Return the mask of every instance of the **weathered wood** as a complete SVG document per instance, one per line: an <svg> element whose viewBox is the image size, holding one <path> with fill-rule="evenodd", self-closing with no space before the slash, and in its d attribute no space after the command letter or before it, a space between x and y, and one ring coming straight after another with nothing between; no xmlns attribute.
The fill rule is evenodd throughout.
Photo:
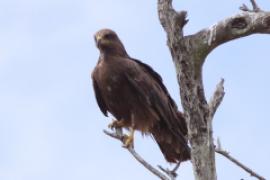
<svg viewBox="0 0 270 180"><path fill-rule="evenodd" d="M181 100L188 127L188 134L191 147L191 159L196 180L217 180L215 161L215 151L212 133L212 120L215 113L224 96L223 81L218 85L212 99L208 105L205 97L202 74L202 67L208 54L216 47L231 40L258 33L270 34L270 13L262 11L255 2L256 1L252 0L253 10L248 10L247 6L242 7L243 12L223 20L212 26L204 29L192 35L184 36L183 31L183 26L187 23L186 16L186 11L176 12L172 6L172 0L158 0L158 13L161 24L167 34L167 42L176 70L178 82L180 86L180 92Z"/></svg>

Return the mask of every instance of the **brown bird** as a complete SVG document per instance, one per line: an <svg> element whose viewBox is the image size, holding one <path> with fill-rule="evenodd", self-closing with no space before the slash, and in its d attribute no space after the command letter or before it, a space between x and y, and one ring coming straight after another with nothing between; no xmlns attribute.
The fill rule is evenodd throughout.
<svg viewBox="0 0 270 180"><path fill-rule="evenodd" d="M100 53L98 62L92 73L92 77L93 85L97 102L102 112L106 117L108 112L112 114L116 119L109 127L126 128L130 130L130 134L125 139L124 146L127 147L133 145L134 135L135 130L141 131L143 134L152 135L159 146L165 158L169 162L176 163L190 159L190 150L187 144L187 128L182 113L178 111L177 106L165 87L159 74L153 70L150 66L130 57L127 53L122 43L115 32L109 29L102 29L95 34L95 41Z"/></svg>

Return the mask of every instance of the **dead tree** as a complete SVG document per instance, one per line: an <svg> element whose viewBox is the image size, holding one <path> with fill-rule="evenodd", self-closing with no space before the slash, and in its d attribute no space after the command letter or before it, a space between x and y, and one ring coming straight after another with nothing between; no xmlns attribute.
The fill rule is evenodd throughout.
<svg viewBox="0 0 270 180"><path fill-rule="evenodd" d="M253 9L249 9L246 5L242 5L240 13L231 17L225 19L208 28L203 29L197 33L191 35L185 36L183 32L183 28L188 21L186 18L188 12L184 11L177 12L172 6L172 0L158 0L158 14L161 24L167 35L167 43L176 69L178 84L179 82L181 100L188 127L188 136L191 148L191 158L194 174L196 180L217 180L215 161L215 151L227 157L255 177L259 179L265 179L250 169L240 165L238 161L236 163L234 158L230 158L229 154L222 150L219 145L216 150L213 140L212 122L214 115L224 96L223 78L218 84L216 90L209 102L206 100L202 78L202 68L206 58L211 51L220 45L229 41L256 33L266 34L270 34L270 13L260 9L254 0L251 1ZM141 163L149 170L160 178L165 180L170 179L175 179L176 175L175 171L178 167L171 171L161 168L162 172L156 169L141 159L133 149L128 149L140 163ZM123 135L121 130L116 133L112 133L105 131L106 134L121 140Z"/></svg>
<svg viewBox="0 0 270 180"><path fill-rule="evenodd" d="M219 84L213 96L208 103L205 97L204 88L202 78L202 68L208 54L214 49L220 45L231 40L257 33L270 34L270 12L265 12L260 9L254 0L252 0L253 9L251 11L245 4L240 8L242 12L236 15L223 20L208 28L202 30L195 34L187 36L183 36L183 26L187 23L185 11L178 12L173 9L172 4L172 0L158 0L158 12L160 21L167 34L168 44L176 69L178 82L180 87L180 91L181 99L188 126L189 141L191 146L191 159L196 180L213 180L217 179L215 163L215 147L213 142L212 129L212 123L213 117L224 95L223 84L223 79Z"/></svg>

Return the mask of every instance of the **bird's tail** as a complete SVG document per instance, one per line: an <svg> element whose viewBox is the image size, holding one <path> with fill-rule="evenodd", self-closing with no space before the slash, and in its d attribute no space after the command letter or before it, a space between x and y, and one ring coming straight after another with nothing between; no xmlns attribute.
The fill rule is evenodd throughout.
<svg viewBox="0 0 270 180"><path fill-rule="evenodd" d="M155 140L158 144L162 153L167 161L172 163L176 163L184 161L190 159L190 149L188 145L187 141L185 137L187 133L185 130L183 133L183 129L178 129L178 131L173 130L164 124L160 124L158 128L154 128L152 132L152 134ZM186 129L186 126L185 122L181 122L183 126L184 124ZM184 119L179 119L182 120Z"/></svg>

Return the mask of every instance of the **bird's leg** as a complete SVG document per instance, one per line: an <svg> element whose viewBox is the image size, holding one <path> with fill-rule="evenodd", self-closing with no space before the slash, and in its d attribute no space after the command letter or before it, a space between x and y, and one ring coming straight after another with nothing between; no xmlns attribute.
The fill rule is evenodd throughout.
<svg viewBox="0 0 270 180"><path fill-rule="evenodd" d="M130 129L130 134L129 135L125 135L124 142L123 148L124 147L129 148L129 147L133 148L134 146L134 136L135 130L132 126Z"/></svg>
<svg viewBox="0 0 270 180"><path fill-rule="evenodd" d="M123 119L119 120L112 120L114 121L107 126L111 129L115 129L124 127L125 123Z"/></svg>
<svg viewBox="0 0 270 180"><path fill-rule="evenodd" d="M124 144L123 147L130 148L134 148L134 140L135 126L134 115L132 112L131 117L131 127L129 128L130 132L130 134L125 136L124 140Z"/></svg>

